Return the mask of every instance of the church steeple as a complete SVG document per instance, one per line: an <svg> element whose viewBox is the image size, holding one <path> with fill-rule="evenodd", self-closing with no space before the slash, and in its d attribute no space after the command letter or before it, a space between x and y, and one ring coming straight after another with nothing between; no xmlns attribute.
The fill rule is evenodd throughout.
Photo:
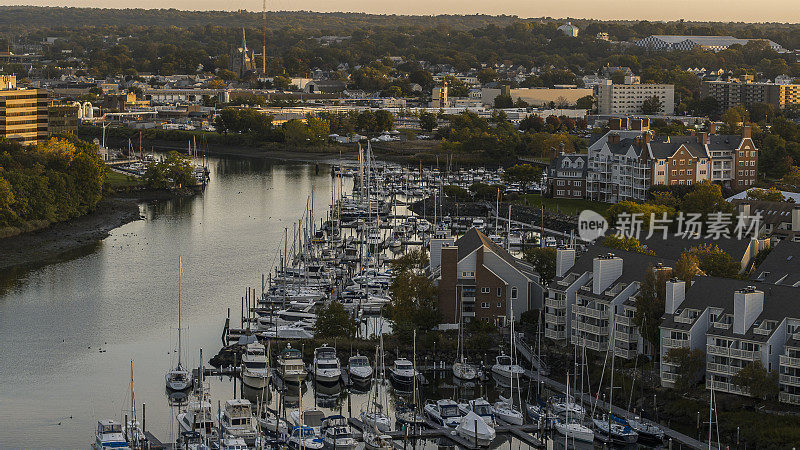
<svg viewBox="0 0 800 450"><path fill-rule="evenodd" d="M242 27L242 49L246 52L247 49L246 44L245 29L246 28Z"/></svg>

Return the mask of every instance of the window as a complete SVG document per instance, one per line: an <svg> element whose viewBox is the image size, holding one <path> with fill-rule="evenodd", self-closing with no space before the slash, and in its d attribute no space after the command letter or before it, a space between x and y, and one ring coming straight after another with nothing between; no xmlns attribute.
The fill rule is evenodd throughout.
<svg viewBox="0 0 800 450"><path fill-rule="evenodd" d="M564 190L557 190L556 193L557 195L562 196L564 195Z"/></svg>
<svg viewBox="0 0 800 450"><path fill-rule="evenodd" d="M502 308L502 302L498 302L497 305L498 308Z"/></svg>
<svg viewBox="0 0 800 450"><path fill-rule="evenodd" d="M677 176L677 170L672 170L671 175L673 176Z"/></svg>
<svg viewBox="0 0 800 450"><path fill-rule="evenodd" d="M680 160L680 165L685 165L685 160Z"/></svg>
<svg viewBox="0 0 800 450"><path fill-rule="evenodd" d="M512 287L511 292L511 298L513 299L517 299L518 295L518 291L516 287Z"/></svg>
<svg viewBox="0 0 800 450"><path fill-rule="evenodd" d="M502 295L502 288L498 287L497 290L497 297L501 297Z"/></svg>
<svg viewBox="0 0 800 450"><path fill-rule="evenodd" d="M487 302L482 302L481 304L481 308L484 309L488 309L489 307L489 303Z"/></svg>
<svg viewBox="0 0 800 450"><path fill-rule="evenodd" d="M582 182L580 181L574 181L573 184L575 187L580 187L582 184Z"/></svg>
<svg viewBox="0 0 800 450"><path fill-rule="evenodd" d="M475 278L475 272L473 271L466 271L462 272L462 278Z"/></svg>
<svg viewBox="0 0 800 450"><path fill-rule="evenodd" d="M688 169L690 170L687 170L687 175L691 175L690 176L693 174L693 170L692 169Z"/></svg>
<svg viewBox="0 0 800 450"><path fill-rule="evenodd" d="M560 186L564 186L564 180L557 180L557 185Z"/></svg>
<svg viewBox="0 0 800 450"><path fill-rule="evenodd" d="M484 294L489 294L490 292L490 288L486 287L482 287L484 288L481 288L481 293Z"/></svg>
<svg viewBox="0 0 800 450"><path fill-rule="evenodd" d="M681 169L679 173L682 177L683 176L685 171L684 169Z"/></svg>

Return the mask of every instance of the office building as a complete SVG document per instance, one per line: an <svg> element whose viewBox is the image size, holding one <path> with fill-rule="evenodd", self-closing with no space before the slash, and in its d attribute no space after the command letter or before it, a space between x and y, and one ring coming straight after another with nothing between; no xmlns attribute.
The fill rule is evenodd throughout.
<svg viewBox="0 0 800 450"><path fill-rule="evenodd" d="M673 115L675 110L674 85L666 84L640 84L637 77L626 77L626 84L615 84L609 79L593 86L593 94L596 98L599 115L632 115L643 114L642 107L643 102L654 97L658 98L661 106L656 115Z"/></svg>
<svg viewBox="0 0 800 450"><path fill-rule="evenodd" d="M6 76L0 82L6 89L0 89L0 138L17 141L26 145L36 144L41 141L46 140L48 136L48 92L43 89L18 89L16 85L16 78L12 76Z"/></svg>

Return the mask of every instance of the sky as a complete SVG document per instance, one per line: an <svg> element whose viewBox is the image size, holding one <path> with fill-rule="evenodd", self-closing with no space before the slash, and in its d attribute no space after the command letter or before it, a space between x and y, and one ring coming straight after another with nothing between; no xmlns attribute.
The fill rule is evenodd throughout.
<svg viewBox="0 0 800 450"><path fill-rule="evenodd" d="M306 0L302 2L290 0L267 0L267 10L306 10L326 12L340 11L385 14L433 15L438 14L467 14L516 15L524 18L533 17L616 19L676 20L766 22L800 22L800 0L771 0L764 3L747 0L669 0L660 2L635 0L405 0ZM120 8L172 8L188 10L236 10L243 9L261 11L262 0L229 0L225 1L195 0L0 0L0 5L21 5Z"/></svg>

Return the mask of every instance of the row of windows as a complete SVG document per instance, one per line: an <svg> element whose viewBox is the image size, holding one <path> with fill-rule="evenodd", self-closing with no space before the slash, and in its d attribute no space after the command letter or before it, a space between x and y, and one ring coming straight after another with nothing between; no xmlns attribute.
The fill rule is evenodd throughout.
<svg viewBox="0 0 800 450"><path fill-rule="evenodd" d="M572 185L576 187L580 187L582 184L582 182L577 180L573 181L572 180ZM557 185L559 186L563 186L565 185L565 181L563 180L557 180Z"/></svg>
<svg viewBox="0 0 800 450"><path fill-rule="evenodd" d="M749 174L749 176L755 176L755 170L743 170L745 171L740 170L739 169L738 174L739 177L744 176L748 176L748 172Z"/></svg>
<svg viewBox="0 0 800 450"><path fill-rule="evenodd" d="M556 193L556 195L561 196L569 195L569 193L570 191L561 190L557 190ZM573 190L572 193L573 196L582 196L582 192L578 190Z"/></svg>
<svg viewBox="0 0 800 450"><path fill-rule="evenodd" d="M741 166L756 166L755 161L750 160L748 165L748 161L741 161L740 159L739 164Z"/></svg>

